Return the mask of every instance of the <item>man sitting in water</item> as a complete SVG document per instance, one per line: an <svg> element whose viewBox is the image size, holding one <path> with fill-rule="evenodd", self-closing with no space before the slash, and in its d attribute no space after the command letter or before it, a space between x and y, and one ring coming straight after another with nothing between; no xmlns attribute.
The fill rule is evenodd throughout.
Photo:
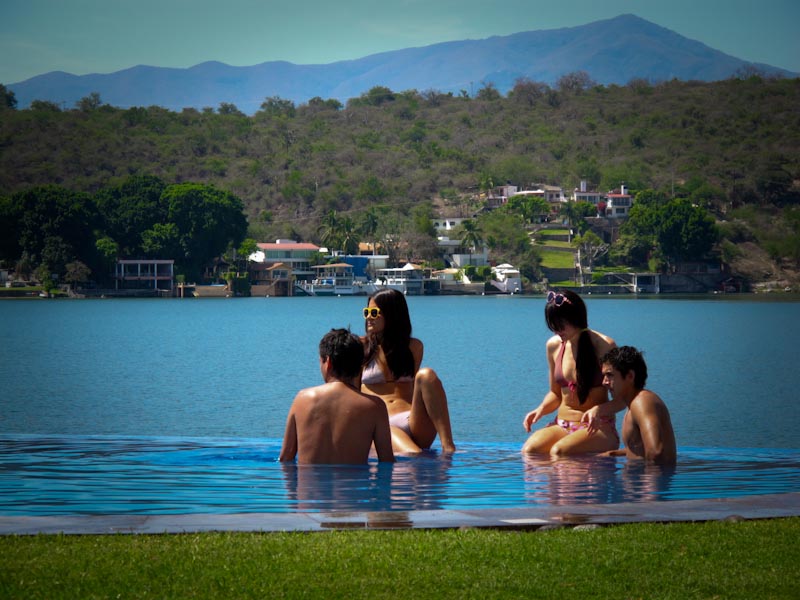
<svg viewBox="0 0 800 600"><path fill-rule="evenodd" d="M647 368L643 356L635 347L623 346L609 350L601 359L602 366L603 384L609 391L613 400L622 399L628 408L623 420L622 431L622 442L626 448L605 453L614 456L626 456L630 458L642 458L651 463L672 465L676 463L676 443L669 412L664 402L654 393L644 388L647 377Z"/></svg>
<svg viewBox="0 0 800 600"><path fill-rule="evenodd" d="M299 463L366 464L373 443L380 462L394 462L387 408L383 400L360 392L360 375L365 353L359 337L344 329L333 329L323 337L319 344L320 370L325 383L315 387L303 389L296 395L288 415L279 461L292 461L297 455Z"/></svg>

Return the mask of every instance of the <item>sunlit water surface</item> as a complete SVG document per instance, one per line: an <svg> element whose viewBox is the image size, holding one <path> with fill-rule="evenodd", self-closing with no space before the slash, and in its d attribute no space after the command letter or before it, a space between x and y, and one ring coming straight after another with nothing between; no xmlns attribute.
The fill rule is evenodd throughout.
<svg viewBox="0 0 800 600"><path fill-rule="evenodd" d="M569 504L598 504L739 496L800 491L800 452L792 450L684 448L677 468L647 467L640 462L614 458L591 457L557 460L523 457L515 445L466 443L454 456L446 458L433 451L418 457L399 457L398 463L360 466L300 466L276 462L280 446L277 441L250 439L214 439L4 436L0 440L0 489L5 490L0 503L0 514L17 515L214 513L420 510L493 508Z"/></svg>
<svg viewBox="0 0 800 600"><path fill-rule="evenodd" d="M286 413L296 390L319 382L316 342L330 327L347 326L361 332L363 298L0 302L0 515L258 512L495 508L547 504L606 503L721 497L800 491L800 438L793 424L798 422L796 341L800 336L800 303L752 297L671 299L587 298L591 326L645 351L650 369L648 385L665 399L671 411L679 446L679 465L672 471L618 459L591 457L558 461L522 457L519 449L526 436L521 417L539 403L547 389L544 343L549 334L542 320L542 298L421 298L409 298L416 335L426 343L425 363L437 369L447 388L458 453L447 459L434 451L417 458L401 457L395 465L300 467L276 462Z"/></svg>

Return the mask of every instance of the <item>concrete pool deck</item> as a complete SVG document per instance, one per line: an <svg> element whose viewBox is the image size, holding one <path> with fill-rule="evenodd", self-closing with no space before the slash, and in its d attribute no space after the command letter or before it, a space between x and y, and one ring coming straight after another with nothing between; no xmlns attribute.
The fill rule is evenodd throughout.
<svg viewBox="0 0 800 600"><path fill-rule="evenodd" d="M502 509L360 512L335 511L331 512L212 514L39 516L0 516L0 535L65 534L148 534L209 532L216 531L259 532L354 530L481 528L508 529L530 529L653 522L692 522L722 520L761 519L800 516L800 492L727 498L608 504L541 506Z"/></svg>

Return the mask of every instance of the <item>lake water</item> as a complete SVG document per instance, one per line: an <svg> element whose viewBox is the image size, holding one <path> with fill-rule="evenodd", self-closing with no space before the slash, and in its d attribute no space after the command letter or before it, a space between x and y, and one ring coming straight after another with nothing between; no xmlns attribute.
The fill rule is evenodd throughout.
<svg viewBox="0 0 800 600"><path fill-rule="evenodd" d="M316 343L327 330L341 325L362 333L364 298L261 298L241 299L0 301L0 488L13 492L0 499L0 514L61 514L65 512L232 512L365 507L409 509L408 505L473 508L556 501L558 497L596 502L799 491L800 444L796 344L800 336L800 303L784 296L675 298L586 297L591 327L644 350L650 373L648 385L668 402L676 432L681 461L676 472L656 476L620 460L591 458L553 465L522 458L518 450L527 435L520 424L525 413L538 404L548 388L542 297L408 297L415 335L425 341L425 364L436 368L448 391L455 442L463 450L448 462L435 453L418 459L403 459L388 471L373 464L363 469L283 467L275 463L288 407L298 389L320 383ZM587 472L608 476L587 479ZM720 464L712 480L707 474Z"/></svg>

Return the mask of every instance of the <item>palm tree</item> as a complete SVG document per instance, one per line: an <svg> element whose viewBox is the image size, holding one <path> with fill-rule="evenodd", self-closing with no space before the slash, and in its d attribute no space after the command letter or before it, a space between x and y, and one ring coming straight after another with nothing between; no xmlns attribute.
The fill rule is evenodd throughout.
<svg viewBox="0 0 800 600"><path fill-rule="evenodd" d="M360 228L360 233L364 235L371 243L373 256L376 252L376 235L379 225L379 218L373 206L371 207L363 214L363 216Z"/></svg>
<svg viewBox="0 0 800 600"><path fill-rule="evenodd" d="M582 207L576 202L569 201L561 205L560 210L561 215L566 218L568 228L570 229L570 236L569 241L572 242L572 230L579 227L584 216Z"/></svg>
<svg viewBox="0 0 800 600"><path fill-rule="evenodd" d="M353 255L358 254L360 239L359 231L350 217L344 216L339 222L339 240L341 244L341 250L343 250L345 254Z"/></svg>
<svg viewBox="0 0 800 600"><path fill-rule="evenodd" d="M331 210L322 220L321 224L318 228L321 242L327 245L329 249L335 248L339 248L342 234L340 220L335 210Z"/></svg>
<svg viewBox="0 0 800 600"><path fill-rule="evenodd" d="M478 225L471 218L461 222L462 232L463 232L461 242L462 246L469 248L469 264L472 265L472 254L478 246L482 245L484 241L482 237L482 232Z"/></svg>

